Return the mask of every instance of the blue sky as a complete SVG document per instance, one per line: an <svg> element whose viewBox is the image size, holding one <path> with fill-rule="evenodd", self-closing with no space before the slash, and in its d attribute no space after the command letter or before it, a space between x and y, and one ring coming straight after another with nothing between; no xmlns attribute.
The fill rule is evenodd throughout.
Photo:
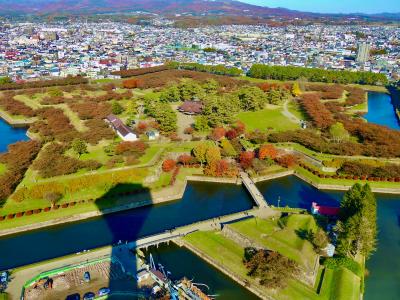
<svg viewBox="0 0 400 300"><path fill-rule="evenodd" d="M392 12L400 12L400 0L387 0L383 1L371 0L238 0L240 1L248 3L271 7L283 7L303 11L331 13L343 13L356 12L369 13Z"/></svg>

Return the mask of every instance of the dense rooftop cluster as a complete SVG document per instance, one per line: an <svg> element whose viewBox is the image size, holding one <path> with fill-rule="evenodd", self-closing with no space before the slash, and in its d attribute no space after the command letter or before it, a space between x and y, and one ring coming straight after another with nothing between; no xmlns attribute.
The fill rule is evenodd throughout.
<svg viewBox="0 0 400 300"><path fill-rule="evenodd" d="M184 29L172 27L170 21L162 19L156 25L141 26L118 22L102 23L85 23L80 21L64 23L0 23L0 76L7 75L17 79L26 79L44 76L62 76L84 74L93 78L109 77L111 72L126 68L135 68L161 65L166 61L194 62L213 65L222 64L229 67L235 66L247 72L253 63L259 63L273 65L287 65L380 72L394 79L400 71L400 29L393 26L322 26L318 25L271 27L264 25L257 26L249 25L212 26ZM370 55L365 62L357 62L357 47L365 41L368 45Z"/></svg>

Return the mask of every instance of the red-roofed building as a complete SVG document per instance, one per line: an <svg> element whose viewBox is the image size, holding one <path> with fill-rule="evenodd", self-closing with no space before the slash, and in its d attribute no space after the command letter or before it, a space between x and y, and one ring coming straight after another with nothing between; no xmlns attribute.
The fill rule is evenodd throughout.
<svg viewBox="0 0 400 300"><path fill-rule="evenodd" d="M203 107L203 103L199 101L185 101L182 105L178 107L178 111L179 111L185 114L192 115L196 115L202 113Z"/></svg>
<svg viewBox="0 0 400 300"><path fill-rule="evenodd" d="M338 207L321 206L316 203L317 202L312 202L311 212L312 214L328 216L329 217L335 217L339 214L340 208Z"/></svg>

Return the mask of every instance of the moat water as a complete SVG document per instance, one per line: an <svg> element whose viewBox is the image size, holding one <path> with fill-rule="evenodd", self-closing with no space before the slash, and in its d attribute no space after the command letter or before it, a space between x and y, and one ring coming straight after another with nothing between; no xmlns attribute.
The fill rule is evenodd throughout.
<svg viewBox="0 0 400 300"><path fill-rule="evenodd" d="M37 230L0 238L0 269L10 268L112 243L121 240L130 240L193 222L252 208L253 204L247 193L241 186L205 183L190 183L182 199L166 204L141 208L74 223ZM378 249L367 263L367 267L370 273L366 280L366 290L365 299L400 299L400 245L400 196L376 194L378 202ZM158 258L174 276L192 276L213 287L213 292L217 293L225 299L251 299L251 294L243 298L247 291L187 250L170 245L153 250ZM293 176L282 178L256 184L269 203L282 206L309 208L313 201L328 205L338 205L344 192L320 191ZM242 296L233 298L232 293Z"/></svg>
<svg viewBox="0 0 400 300"><path fill-rule="evenodd" d="M26 136L27 131L26 128L16 128L11 126L7 123L1 118L0 119L0 153L6 151L9 144L12 144L18 141L28 140L29 139L27 135Z"/></svg>
<svg viewBox="0 0 400 300"><path fill-rule="evenodd" d="M390 129L400 130L400 123L395 111L394 105L393 105L391 96L388 94L377 92L368 92L368 113L364 117L367 121L373 123L389 127Z"/></svg>

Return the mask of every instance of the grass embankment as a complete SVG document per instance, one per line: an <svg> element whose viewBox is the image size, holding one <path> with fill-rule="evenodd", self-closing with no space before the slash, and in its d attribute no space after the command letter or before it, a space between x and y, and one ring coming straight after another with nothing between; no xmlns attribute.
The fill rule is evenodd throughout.
<svg viewBox="0 0 400 300"><path fill-rule="evenodd" d="M228 225L229 227L253 240L267 249L273 250L297 262L307 270L312 270L317 256L311 244L311 243L300 237L299 231L307 231L311 230L316 231L317 226L312 216L308 215L292 215L287 219L287 223L284 228L280 228L277 220L253 218L238 222Z"/></svg>
<svg viewBox="0 0 400 300"><path fill-rule="evenodd" d="M328 185L342 186L346 186L350 187L356 183L364 184L367 183L373 188L399 189L400 187L398 182L372 181L363 180L343 179L321 178L304 169L300 167L297 167L295 172L310 180L315 184Z"/></svg>
<svg viewBox="0 0 400 300"><path fill-rule="evenodd" d="M260 289L267 295L279 300L298 299L333 300L339 299L354 300L359 300L360 282L360 278L350 271L346 269L342 268L335 270L320 268L316 283L314 287L310 287L299 281L294 279L290 279L287 286L283 289L274 291L261 286L255 279L248 276L247 271L243 263L244 248L232 240L224 236L220 232L214 231L209 231L205 232L195 232L185 237L184 240L199 251L214 260L220 268L224 268L228 271L233 273L240 278L249 282L249 286L255 286ZM228 226L269 249L277 251L283 255L289 257L295 253L296 260L304 261L303 255L308 256L307 252L313 249L306 249L301 246L302 242L298 236L294 236L297 229L310 229L316 226L311 216L303 215L294 215L288 218L285 229L277 228L277 222L272 220L254 219L245 220L233 223ZM277 243L278 240L279 247L273 248ZM299 253L299 249L302 249L302 253Z"/></svg>
<svg viewBox="0 0 400 300"><path fill-rule="evenodd" d="M248 131L252 131L257 129L261 130L265 130L271 128L277 131L284 131L289 130L298 129L298 124L291 122L287 117L282 114L282 107L275 107L273 108L267 108L259 111L253 112L243 112L238 114L237 118L245 124Z"/></svg>

